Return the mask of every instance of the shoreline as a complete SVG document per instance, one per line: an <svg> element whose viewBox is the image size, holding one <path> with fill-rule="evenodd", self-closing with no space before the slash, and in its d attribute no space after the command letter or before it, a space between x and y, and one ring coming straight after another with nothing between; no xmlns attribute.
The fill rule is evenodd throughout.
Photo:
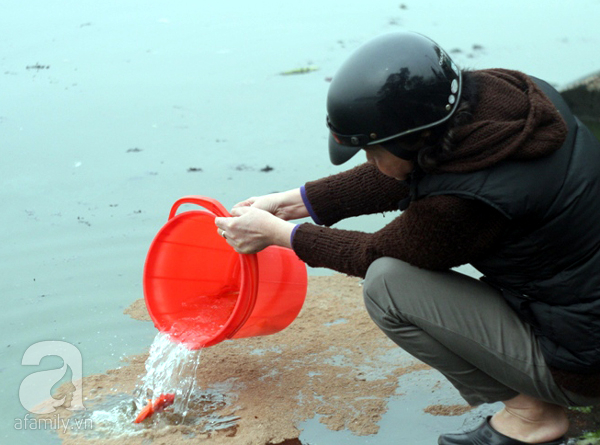
<svg viewBox="0 0 600 445"><path fill-rule="evenodd" d="M167 411L135 426L131 424L136 414L132 406L129 418L121 418L121 425L105 425L95 419L94 431L58 432L63 444L103 445L161 443L178 444L188 443L191 437L216 445L277 444L300 445L304 428L314 428L317 421L332 434L345 432L351 434L329 443L348 443L347 436L360 441L377 437L377 443L393 443L397 436L391 437L382 420L393 402L396 407L418 411L415 415L428 427L432 427L429 437L417 436L426 443L437 440L437 430L447 429L445 419L456 419L454 430L474 426L493 411L494 406L469 407L439 373L405 353L380 332L364 310L359 279L338 274L331 276L310 276L306 303L299 316L287 329L274 335L226 341L201 351L200 365L194 377L203 396L212 399L211 410L192 411L189 420L179 423L182 419ZM144 373L148 353L125 357L124 366L83 378L84 401L88 406L86 417L115 405L115 400L129 400ZM600 415L594 411L570 410L572 426L569 437L579 437L583 432L599 428ZM141 298L125 309L123 314L140 321L151 321ZM201 419L209 415L216 425L222 420L225 427L219 430L208 429ZM54 397L68 396L74 386L67 384L60 387ZM63 406L54 414L66 419L72 414ZM399 428L404 431L402 421L410 423L410 419L398 418ZM427 404L417 408L414 400L421 400ZM117 435L117 427L126 434Z"/></svg>

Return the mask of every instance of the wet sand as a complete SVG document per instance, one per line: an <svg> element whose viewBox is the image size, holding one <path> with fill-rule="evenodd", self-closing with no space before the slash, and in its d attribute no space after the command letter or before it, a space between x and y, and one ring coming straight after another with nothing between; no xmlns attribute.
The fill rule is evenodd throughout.
<svg viewBox="0 0 600 445"><path fill-rule="evenodd" d="M240 416L235 425L222 431L202 432L202 428L191 425L164 425L159 416L140 425L136 436L94 438L83 432L63 438L65 443L146 443L149 439L155 442L186 443L191 436L216 444L271 444L298 439L301 433L298 424L318 416L321 423L333 431L348 430L355 436L374 437L380 430L378 423L386 412L390 397L401 397L400 378L409 374L432 373L430 368L402 352L375 327L363 307L362 289L357 278L336 275L328 277L310 277L307 300L302 311L292 325L280 333L269 336L227 341L203 350L196 378L200 388L225 388L231 403L225 403L216 413L221 416ZM104 398L124 393L131 394L143 373L147 353L127 358L123 367L87 377L83 381L84 395L93 405L101 406ZM471 408L464 405L457 408L455 403L447 407L439 403L430 409L429 416L442 416L463 414ZM142 300L137 300L124 313L138 320L150 320ZM440 386L437 376L433 383ZM62 415L69 415L64 409Z"/></svg>
<svg viewBox="0 0 600 445"><path fill-rule="evenodd" d="M331 434L330 438L318 443L338 444L356 443L391 444L402 438L408 443L434 443L440 433L474 426L497 408L494 404L474 408L465 404L454 389L434 370L403 352L377 329L363 308L362 291L358 278L335 275L326 277L310 277L307 300L298 318L285 331L269 336L226 341L202 351L195 378L200 391L208 391L221 397L210 411L193 410L183 424L168 409L135 427L130 424L137 413L132 411L131 416L121 421L128 433L119 436L115 431L103 430L103 425L96 423L93 431L81 430L68 435L59 434L64 444L105 444L188 443L191 438L212 444L286 444L317 443L302 441L305 430L315 429L316 418ZM95 410L106 409L107 401L132 394L145 371L144 364L149 354L126 357L122 367L84 378L83 389L89 417ZM573 412L572 437L594 428L598 420L594 415ZM135 300L123 313L141 322L150 322L143 300ZM220 431L211 430L201 418L209 415L214 419L235 419ZM385 414L396 424L396 430L382 427ZM60 388L55 397L69 394L73 386L67 385ZM402 409L400 416L388 412L391 404ZM66 417L71 414L63 406L57 415Z"/></svg>

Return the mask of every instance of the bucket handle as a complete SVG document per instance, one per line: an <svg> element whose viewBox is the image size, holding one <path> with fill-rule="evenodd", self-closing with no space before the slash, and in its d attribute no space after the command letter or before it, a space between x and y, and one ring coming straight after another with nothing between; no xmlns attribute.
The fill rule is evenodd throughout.
<svg viewBox="0 0 600 445"><path fill-rule="evenodd" d="M249 294L250 298L246 304L237 315L236 323L237 327L229 333L226 338L231 338L239 331L250 316L254 308L258 290L258 262L256 254L239 254L242 267L242 272L246 278L249 288ZM231 215L223 205L218 201L209 197L194 195L188 195L177 200L172 207L169 216L169 220L175 216L180 206L184 204L194 204L203 207L219 217L231 217ZM225 338L221 338L211 343L203 346L209 346L217 343Z"/></svg>
<svg viewBox="0 0 600 445"><path fill-rule="evenodd" d="M195 204L199 206L203 207L210 211L219 217L230 217L231 215L223 205L218 201L212 198L203 196L189 195L190 196L185 196L177 200L173 205L170 212L169 216L169 220L174 217L179 207L184 204Z"/></svg>

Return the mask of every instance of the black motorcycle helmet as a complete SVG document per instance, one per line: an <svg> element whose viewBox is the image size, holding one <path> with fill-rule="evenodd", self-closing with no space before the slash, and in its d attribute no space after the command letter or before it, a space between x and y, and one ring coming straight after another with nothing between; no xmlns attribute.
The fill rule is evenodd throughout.
<svg viewBox="0 0 600 445"><path fill-rule="evenodd" d="M377 37L360 46L340 68L332 80L327 96L327 124L330 130L329 151L331 162L336 165L344 163L365 146L380 144L442 123L449 119L457 108L462 88L461 72L445 51L429 38L415 32L396 32ZM415 154L392 144L385 144L385 148L395 155L405 159L413 159Z"/></svg>

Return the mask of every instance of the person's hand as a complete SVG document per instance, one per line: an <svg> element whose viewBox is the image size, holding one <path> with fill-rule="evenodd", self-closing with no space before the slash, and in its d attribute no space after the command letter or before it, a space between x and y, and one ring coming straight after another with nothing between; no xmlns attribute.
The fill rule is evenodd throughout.
<svg viewBox="0 0 600 445"><path fill-rule="evenodd" d="M277 245L285 247L291 247L290 235L295 225L285 221L266 211L252 206L234 207L231 212L232 217L218 217L214 219L217 226L219 235L224 236L228 244L232 246L237 252L246 254L255 253L271 245Z"/></svg>
<svg viewBox="0 0 600 445"><path fill-rule="evenodd" d="M251 197L233 206L232 213L236 209L247 207L251 207L263 210L285 221L301 218L309 216L309 213L305 206L300 193L300 189L294 189L289 191L270 194L257 197Z"/></svg>

